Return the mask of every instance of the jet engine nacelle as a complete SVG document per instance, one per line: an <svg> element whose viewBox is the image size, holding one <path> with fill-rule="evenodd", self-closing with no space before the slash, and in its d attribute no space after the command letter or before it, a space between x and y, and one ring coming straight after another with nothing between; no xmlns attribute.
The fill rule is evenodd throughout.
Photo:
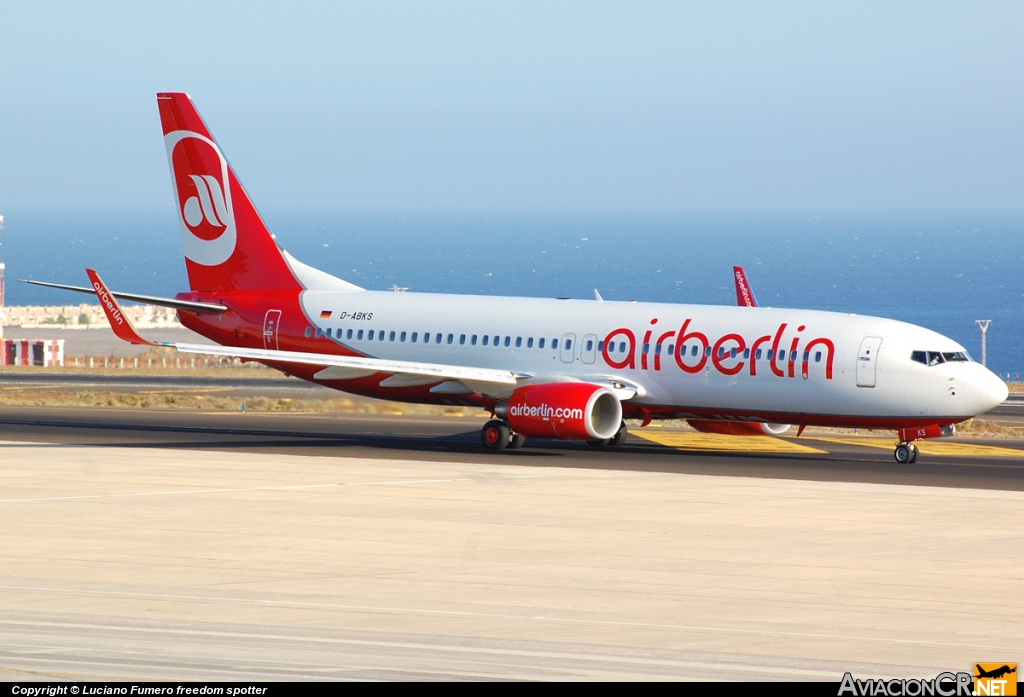
<svg viewBox="0 0 1024 697"><path fill-rule="evenodd" d="M611 390L597 385L579 382L560 382L524 386L515 390L506 402L498 405L495 410L497 416L505 418L512 430L524 436L530 437L587 440L603 440L612 438L619 430L622 420L622 408L619 400Z"/></svg>
<svg viewBox="0 0 1024 697"><path fill-rule="evenodd" d="M687 421L691 427L700 432L742 436L778 435L784 433L791 427L787 424L775 424L767 423L708 420L688 419Z"/></svg>

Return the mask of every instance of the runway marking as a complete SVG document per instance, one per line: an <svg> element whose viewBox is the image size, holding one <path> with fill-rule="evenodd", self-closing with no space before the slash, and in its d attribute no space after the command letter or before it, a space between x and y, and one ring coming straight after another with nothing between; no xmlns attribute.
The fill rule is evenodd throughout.
<svg viewBox="0 0 1024 697"><path fill-rule="evenodd" d="M252 491L285 491L317 488L375 486L395 486L402 485L478 481L476 477L459 477L455 478L447 478L367 482L329 483L281 486L228 488L118 493L10 499L0 499L0 503L17 503L115 498L161 496L177 496L199 494L247 492ZM526 479L545 478L551 476L546 474L538 475L509 475L510 479Z"/></svg>
<svg viewBox="0 0 1024 697"><path fill-rule="evenodd" d="M647 431L643 429L629 432L655 443L681 450L744 452L827 454L827 451L797 444L791 441L763 436L752 436L748 437L716 434L664 431Z"/></svg>
<svg viewBox="0 0 1024 697"><path fill-rule="evenodd" d="M1024 644L1014 646L993 644L980 644L901 638L707 626L557 617L558 616L473 612L467 611L324 603L221 596L200 596L42 587L0 585L0 590L11 591L59 593L128 598L132 597L197 602L221 602L241 604L300 607L382 613L458 616L494 619L525 620L554 623L647 628L720 633L868 642L1021 651ZM265 635L189 630L179 630L148 628L126 628L87 624L25 621L0 619L0 625L59 626L74 628L217 636L233 636L257 638ZM361 640L324 639L273 635L268 638L300 641L395 646L406 648L431 648L429 644L379 642ZM474 649L455 646L450 650L469 651ZM506 653L499 650L490 649L483 652ZM545 651L536 655L552 655ZM524 652L526 656L535 652Z"/></svg>
<svg viewBox="0 0 1024 697"><path fill-rule="evenodd" d="M978 456L1024 458L1024 450L994 446L938 441L925 440L914 442L922 454L944 456ZM889 450L894 450L896 443L896 438L864 438L820 437L814 436L807 439L819 441Z"/></svg>

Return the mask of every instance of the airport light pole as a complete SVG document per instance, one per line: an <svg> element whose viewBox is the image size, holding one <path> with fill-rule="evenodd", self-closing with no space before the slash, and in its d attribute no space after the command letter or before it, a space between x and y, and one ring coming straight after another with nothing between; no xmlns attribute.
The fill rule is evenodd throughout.
<svg viewBox="0 0 1024 697"><path fill-rule="evenodd" d="M981 331L981 361L983 365L986 365L986 336L991 320L975 320Z"/></svg>

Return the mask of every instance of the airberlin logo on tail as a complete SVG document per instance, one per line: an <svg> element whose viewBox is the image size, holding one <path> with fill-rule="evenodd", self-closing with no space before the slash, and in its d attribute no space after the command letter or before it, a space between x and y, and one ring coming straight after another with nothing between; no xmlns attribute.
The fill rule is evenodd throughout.
<svg viewBox="0 0 1024 697"><path fill-rule="evenodd" d="M207 266L215 266L227 261L235 250L236 232L231 197L227 162L214 142L203 135L190 131L174 131L164 136L174 184L185 256L192 261Z"/></svg>
<svg viewBox="0 0 1024 697"><path fill-rule="evenodd" d="M183 217L191 229L198 229L204 220L212 226L222 228L226 227L227 212L223 192L217 179L210 175L189 175L197 190L197 195L187 199L183 207Z"/></svg>

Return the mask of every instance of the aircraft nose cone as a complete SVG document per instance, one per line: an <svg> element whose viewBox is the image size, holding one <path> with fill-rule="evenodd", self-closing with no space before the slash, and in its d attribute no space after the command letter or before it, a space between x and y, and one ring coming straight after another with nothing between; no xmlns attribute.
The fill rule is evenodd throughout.
<svg viewBox="0 0 1024 697"><path fill-rule="evenodd" d="M1003 403L1008 398L1008 388L1004 381L986 368L979 366L980 370L972 381L972 390L977 404L976 409L977 414L982 414Z"/></svg>

